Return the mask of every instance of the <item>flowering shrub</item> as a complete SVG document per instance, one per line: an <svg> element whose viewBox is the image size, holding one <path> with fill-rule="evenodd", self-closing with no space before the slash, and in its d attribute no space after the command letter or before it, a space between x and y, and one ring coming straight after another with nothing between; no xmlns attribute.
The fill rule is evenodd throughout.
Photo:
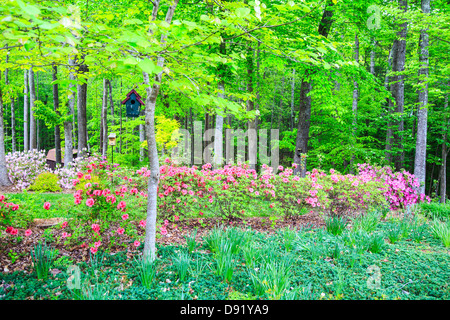
<svg viewBox="0 0 450 320"><path fill-rule="evenodd" d="M272 198L273 203L271 207L274 211L287 217L290 217L300 212L303 207L307 205L314 207L325 207L328 200L327 198L327 194L320 183L316 183L317 181L314 175L315 173L302 180L299 176L293 175L293 169L289 168L278 167L279 172L278 175L272 175L272 168L264 166L265 171L261 177L269 187L272 182L274 189L270 195Z"/></svg>
<svg viewBox="0 0 450 320"><path fill-rule="evenodd" d="M245 213L245 209L248 205L249 198L263 198L263 195L258 188L265 188L257 180L257 174L255 170L249 169L248 165L239 163L236 165L227 165L222 169L211 170L211 164L205 164L202 168L202 173L205 179L202 183L207 193L202 195L211 203L216 202L221 215L226 218L232 218L237 216L241 216ZM207 186L205 181L208 181Z"/></svg>
<svg viewBox="0 0 450 320"><path fill-rule="evenodd" d="M48 167L46 163L46 156L44 151L30 150L32 151L17 151L13 153L9 152L6 156L6 166L8 171L9 177L15 188L19 190L25 190L34 182L38 175L46 171L48 171Z"/></svg>
<svg viewBox="0 0 450 320"><path fill-rule="evenodd" d="M385 189L383 183L365 174L357 175L344 175L336 173L332 168L330 171L330 175L327 175L323 172L313 172L310 176L315 179L314 175L319 176L318 178L327 193L327 203L326 207L330 214L341 215L347 212L357 210L366 209L370 206L383 205L387 202L383 195Z"/></svg>
<svg viewBox="0 0 450 320"><path fill-rule="evenodd" d="M100 163L101 156L94 154L88 157L83 157L75 158L71 166L67 166L63 167L57 166L53 172L58 176L60 186L65 189L71 189L75 186L73 184L73 179L77 179L77 173L84 170L89 163Z"/></svg>
<svg viewBox="0 0 450 320"><path fill-rule="evenodd" d="M161 217L165 219L169 217L180 216L184 216L186 212L199 212L203 206L201 201L207 192L205 178L201 172L197 170L196 166L189 168L185 166L179 167L174 166L171 162L167 160L167 164L160 167L160 183L158 189L158 198ZM143 170L140 174L146 176L150 175L150 170Z"/></svg>
<svg viewBox="0 0 450 320"><path fill-rule="evenodd" d="M105 169L109 168L103 163L93 163L86 165L86 171L82 172L77 172L77 179L73 179L73 184L77 190L74 195L75 204L80 204L84 201L86 206L91 209L88 211L92 214L88 217L93 220L101 218L108 220L114 219L115 205L118 201L116 196L123 196L126 189L122 188L115 192L115 194L111 192L108 188L105 188L104 183L101 182L101 178L106 178L108 173ZM122 200L118 209L124 210L125 207Z"/></svg>
<svg viewBox="0 0 450 320"><path fill-rule="evenodd" d="M393 209L404 208L408 205L414 204L418 202L424 202L426 199L430 204L431 199L423 194L418 194L417 189L419 186L419 182L414 176L414 175L404 170L400 172L393 172L390 167L376 167L365 163L366 164L358 164L358 170L360 175L368 176L377 181L383 182L385 188L384 195L392 210Z"/></svg>
<svg viewBox="0 0 450 320"><path fill-rule="evenodd" d="M19 205L12 203L6 202L6 199L4 195L0 195L0 225L5 226L7 226L11 224L11 217L10 215L11 211L16 211L19 207Z"/></svg>

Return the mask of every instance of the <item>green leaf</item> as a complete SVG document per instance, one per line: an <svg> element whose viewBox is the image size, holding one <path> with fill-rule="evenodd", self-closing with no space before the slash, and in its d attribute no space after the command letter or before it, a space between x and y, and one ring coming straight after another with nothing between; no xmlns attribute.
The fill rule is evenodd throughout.
<svg viewBox="0 0 450 320"><path fill-rule="evenodd" d="M236 15L240 18L242 18L248 16L250 14L250 10L249 8L241 7L242 8L237 8L236 11Z"/></svg>
<svg viewBox="0 0 450 320"><path fill-rule="evenodd" d="M143 71L149 74L157 73L155 71L155 69L156 66L153 61L147 58L138 63L139 68Z"/></svg>
<svg viewBox="0 0 450 320"><path fill-rule="evenodd" d="M131 57L126 58L123 62L126 65L135 65L139 63L136 59L137 58Z"/></svg>
<svg viewBox="0 0 450 320"><path fill-rule="evenodd" d="M32 5L26 4L20 0L17 0L18 5L19 5L24 12L30 15L35 16L39 15L41 13L39 9L39 8L36 7Z"/></svg>

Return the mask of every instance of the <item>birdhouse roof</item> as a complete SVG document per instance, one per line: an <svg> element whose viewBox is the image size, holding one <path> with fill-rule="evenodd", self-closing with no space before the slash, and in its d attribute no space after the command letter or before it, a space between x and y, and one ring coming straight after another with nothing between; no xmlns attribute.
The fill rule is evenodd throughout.
<svg viewBox="0 0 450 320"><path fill-rule="evenodd" d="M133 93L135 94L136 98L139 102L141 105L145 105L144 104L141 97L140 96L133 88L127 95L127 96L121 103L121 104L125 104L130 98Z"/></svg>

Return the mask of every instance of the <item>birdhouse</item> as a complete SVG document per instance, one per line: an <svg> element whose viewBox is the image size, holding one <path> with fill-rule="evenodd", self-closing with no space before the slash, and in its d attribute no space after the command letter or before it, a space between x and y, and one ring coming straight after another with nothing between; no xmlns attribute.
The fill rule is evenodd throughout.
<svg viewBox="0 0 450 320"><path fill-rule="evenodd" d="M127 95L126 99L121 102L126 105L126 113L127 117L139 117L140 113L141 106L145 104L142 101L142 99L137 92L133 89Z"/></svg>
<svg viewBox="0 0 450 320"><path fill-rule="evenodd" d="M116 133L111 133L108 137L108 144L112 146L115 146L116 144Z"/></svg>

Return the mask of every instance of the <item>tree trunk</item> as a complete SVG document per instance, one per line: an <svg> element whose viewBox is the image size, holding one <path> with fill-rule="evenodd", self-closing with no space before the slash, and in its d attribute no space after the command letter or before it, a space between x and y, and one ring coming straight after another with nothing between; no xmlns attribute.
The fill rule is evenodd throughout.
<svg viewBox="0 0 450 320"><path fill-rule="evenodd" d="M76 72L74 69L74 67L76 63L76 57L74 57L71 61L71 63L69 60L69 65L73 65L73 67L71 67L71 71L69 74L69 80L72 80L69 84L69 89L71 93L69 97L69 103L70 115L72 115L72 123L71 127L72 127L71 135L72 155L72 159L71 163L73 160L73 149L77 149L77 143L75 137L76 124L75 123L75 103L76 105L75 96L76 87L75 83L77 79L76 78Z"/></svg>
<svg viewBox="0 0 450 320"><path fill-rule="evenodd" d="M290 125L290 131L293 131L294 125L294 107L295 89L295 69L294 67L292 73L291 92L291 102Z"/></svg>
<svg viewBox="0 0 450 320"><path fill-rule="evenodd" d="M114 106L112 92L112 86L111 81L108 80L107 85L108 83L109 93L110 104L111 114L111 125L113 126L115 125L114 116Z"/></svg>
<svg viewBox="0 0 450 320"><path fill-rule="evenodd" d="M302 177L306 177L306 161L302 159L301 154L306 154L309 137L310 122L311 112L311 97L306 95L312 90L311 84L303 79L301 84L300 95L299 120L297 129L296 144L296 151L294 157L294 163L298 164L297 168L294 168L294 173L296 174L300 173Z"/></svg>
<svg viewBox="0 0 450 320"><path fill-rule="evenodd" d="M405 154L403 150L403 141L404 121L403 117L404 107L404 80L405 76L397 74L393 76L393 83L391 86L392 96L393 94L396 103L395 112L399 115L400 119L394 122L393 145L396 148L402 151L394 153L394 164L397 171L404 167L404 160ZM393 40L397 43L396 50L393 55L393 72L402 72L404 71L406 55L406 45L407 23L406 21L401 25L401 29L397 34L400 39ZM399 7L406 13L407 11L407 0L399 0Z"/></svg>
<svg viewBox="0 0 450 320"><path fill-rule="evenodd" d="M39 123L39 119L36 119L36 149L39 150L40 150L41 146L40 136ZM38 100L39 100L39 72L36 72L36 87L35 91L36 93L36 97L35 101Z"/></svg>
<svg viewBox="0 0 450 320"><path fill-rule="evenodd" d="M55 137L55 154L56 162L57 164L61 164L61 136L60 127L58 123L55 127L54 131ZM58 111L59 105L59 97L58 84L54 82L53 87L53 98L54 110L58 116L61 113ZM52 77L53 82L57 81L57 66L53 64L53 68Z"/></svg>
<svg viewBox="0 0 450 320"><path fill-rule="evenodd" d="M257 116L255 120L255 126L258 131L259 125L259 118L260 98L260 46L261 42L259 40L258 42L257 50L256 63L256 74L257 86L256 91L257 89L256 96L256 102L255 109L257 112Z"/></svg>
<svg viewBox="0 0 450 320"><path fill-rule="evenodd" d="M82 157L86 156L87 144L87 79L81 76L83 83L81 84L77 84L77 111L78 133L78 157ZM83 64L78 69L79 74L83 74L89 71L87 65Z"/></svg>
<svg viewBox="0 0 450 320"><path fill-rule="evenodd" d="M4 112L3 99L2 95L1 86L0 87L0 186L8 186L12 185L11 181L10 181L6 165L5 143L4 122ZM1 71L0 73L0 80L1 78Z"/></svg>
<svg viewBox="0 0 450 320"><path fill-rule="evenodd" d="M156 75L155 81L151 89L149 83L149 75L145 72L143 72L144 82L146 86L147 95L145 103L145 115L146 133L151 174L149 178L148 187L147 217L146 220L146 231L143 254L145 259L149 258L154 259L155 255L157 204L157 189L158 187L160 174L159 169L159 162L156 143L155 128L155 123L154 119L156 100L159 92L162 76L162 72ZM179 0L174 0L166 15L165 22L170 24ZM157 65L162 68L164 65L164 57L160 56L158 58ZM161 43L165 44L166 35L164 33L161 37ZM154 12L158 12L158 8L154 8Z"/></svg>
<svg viewBox="0 0 450 320"><path fill-rule="evenodd" d="M223 162L223 127L224 119L221 115L216 115L215 129L214 148L214 164L216 168L221 166ZM220 80L218 84L218 91L219 89L218 96L220 98L225 99L225 85L223 80Z"/></svg>
<svg viewBox="0 0 450 320"><path fill-rule="evenodd" d="M120 131L119 148L119 154L122 154L123 141L122 140L123 122L122 115L122 108L120 108Z"/></svg>
<svg viewBox="0 0 450 320"><path fill-rule="evenodd" d="M257 144L256 125L256 120L254 119L248 121L247 125L248 133L248 151L249 169L256 169ZM253 71L254 66L253 59L254 53L252 48L249 48L247 52L247 92L251 94L253 93L253 75L254 69ZM247 99L247 111L251 111L254 110L254 103L253 99Z"/></svg>
<svg viewBox="0 0 450 320"><path fill-rule="evenodd" d="M442 152L442 162L440 178L440 203L445 203L446 201L446 189L447 191L446 182L446 177L447 157L448 151L447 144L447 140L448 136L447 133L449 126L449 121L447 120L447 116L446 114L444 121L446 125L446 127L443 135ZM444 109L444 113L447 112L448 108L448 94L446 94L445 98Z"/></svg>
<svg viewBox="0 0 450 320"><path fill-rule="evenodd" d="M416 148L414 168L414 174L421 185L419 188L420 193L425 193L426 165L427 128L428 102L428 84L427 82L429 74L428 65L429 67L429 53L428 48L429 42L429 38L427 29L422 29L421 32L419 42L420 49L419 58L420 69L419 70L419 96L418 94L419 101L418 120L417 131ZM430 11L430 0L421 0L421 7L422 11L425 15L429 15Z"/></svg>
<svg viewBox="0 0 450 320"><path fill-rule="evenodd" d="M370 73L375 76L375 50L377 43L377 41L374 41L374 44L372 49L370 53Z"/></svg>
<svg viewBox="0 0 450 320"><path fill-rule="evenodd" d="M65 146L64 159L64 167L71 166L73 160L73 121L69 120L64 123ZM71 88L75 85L71 82L69 85L70 94L68 98L68 107L69 105L68 115L73 117L75 101L75 95ZM75 59L69 57L69 66L70 70L69 75L69 79L73 82L75 79L74 71Z"/></svg>
<svg viewBox="0 0 450 320"><path fill-rule="evenodd" d="M305 153L306 155L309 136L311 109L311 98L309 95L312 88L309 77L310 77L310 70L307 69L301 84L300 93L300 102L298 124L298 128L296 140L296 147L294 151L294 161L298 166L294 170L294 174L300 174L304 178L306 174L306 157L303 161L300 154ZM326 38L330 32L333 21L333 15L334 11L330 9L334 6L334 1L328 0L318 27L318 33L322 36Z"/></svg>
<svg viewBox="0 0 450 320"><path fill-rule="evenodd" d="M25 69L24 72L24 151L30 150L29 149L29 138L28 127L29 110L28 89L29 88L28 81L28 70Z"/></svg>
<svg viewBox="0 0 450 320"><path fill-rule="evenodd" d="M223 128L224 118L220 115L217 114L216 117L215 127L214 150L214 165L216 168L222 166L223 162ZM218 67L219 80L218 85L218 97L225 100L225 84L224 80L226 68L223 64ZM219 51L221 55L226 55L226 44L222 41L220 44Z"/></svg>
<svg viewBox="0 0 450 320"><path fill-rule="evenodd" d="M141 145L145 140L145 124L140 124L139 127L139 140ZM139 161L144 161L144 151L145 151L143 147L141 146L140 147L140 154Z"/></svg>
<svg viewBox="0 0 450 320"><path fill-rule="evenodd" d="M394 111L394 104L392 99L387 99L388 111L388 117L389 119L387 124L386 141L385 149L386 161L391 164L392 158L393 131L392 126L393 126L393 122L391 118ZM391 71L392 65L392 60L394 53L397 49L397 43L398 42L394 41L388 57L388 69L386 73L385 80L385 89L388 90L390 86L389 84L391 79L389 75Z"/></svg>
<svg viewBox="0 0 450 320"><path fill-rule="evenodd" d="M103 81L103 88L102 107L101 114L102 136L102 155L105 159L107 156L108 139L107 118L107 103L108 105L107 97L108 95L107 90L107 86L108 80L104 78Z"/></svg>
<svg viewBox="0 0 450 320"><path fill-rule="evenodd" d="M353 144L352 142L353 147L356 142L357 132L357 116L358 106L359 92L358 83L356 79L355 79L353 83L354 84L352 105L353 121L352 125L353 127L352 132ZM354 51L355 55L355 60L358 64L359 66L359 42L358 35L355 35L355 47ZM354 172L354 167L355 155L353 154L351 158L350 165L350 173L353 174Z"/></svg>
<svg viewBox="0 0 450 320"><path fill-rule="evenodd" d="M16 141L15 114L15 110L14 99L12 96L10 105L11 109L11 131L12 147L12 151L13 153L17 151ZM9 70L5 68L5 84L9 86ZM6 59L6 63L8 63L9 57L7 54Z"/></svg>
<svg viewBox="0 0 450 320"><path fill-rule="evenodd" d="M12 98L11 101L11 131L12 147L12 151L13 153L17 151L17 146L16 129L15 110L15 105L14 98Z"/></svg>
<svg viewBox="0 0 450 320"><path fill-rule="evenodd" d="M35 82L33 69L32 66L29 70L29 80L30 102L30 134L29 138L30 144L30 149L33 150L37 149L37 144L36 119L34 115L34 111L33 109L35 106L36 97Z"/></svg>

